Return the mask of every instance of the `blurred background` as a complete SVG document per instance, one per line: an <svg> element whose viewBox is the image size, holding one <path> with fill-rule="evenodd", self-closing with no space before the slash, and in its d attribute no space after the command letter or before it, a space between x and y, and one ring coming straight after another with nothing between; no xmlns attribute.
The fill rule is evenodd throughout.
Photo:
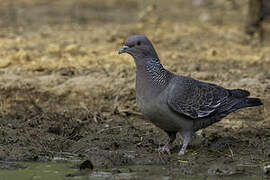
<svg viewBox="0 0 270 180"><path fill-rule="evenodd" d="M270 123L269 118L270 78L269 15L270 3L266 0L148 0L56 0L1 0L0 13L0 135L0 159L27 160L39 160L63 151L91 156L96 167L113 167L121 165L144 164L149 161L155 164L162 164L165 160L158 159L155 150L167 138L165 134L143 119L135 104L135 64L129 55L118 55L118 51L127 37L134 34L145 34L153 43L165 67L175 73L218 84L228 88L242 88L250 91L251 95L264 99L264 107L241 110L202 132L204 138L199 138L200 143L191 145L191 149L202 158L195 164L189 160L197 155L189 154L187 161L180 174L215 173L205 162L209 160L208 149L230 155L226 157L210 154L221 162L232 159L227 165L234 167L245 162L259 164L270 157ZM129 150L146 156L127 156L120 153ZM231 149L234 155L231 159ZM174 161L166 162L172 165ZM117 153L112 156L111 151ZM248 154L241 154L244 150ZM245 172L253 171L249 169Z"/></svg>

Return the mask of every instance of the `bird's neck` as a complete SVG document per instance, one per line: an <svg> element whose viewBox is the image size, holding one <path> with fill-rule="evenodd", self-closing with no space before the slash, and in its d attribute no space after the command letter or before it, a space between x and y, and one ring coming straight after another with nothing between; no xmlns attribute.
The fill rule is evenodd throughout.
<svg viewBox="0 0 270 180"><path fill-rule="evenodd" d="M143 61L136 61L136 89L140 94L143 93L147 93L147 89L150 89L151 93L156 92L154 93L159 93L166 88L172 75L172 74L163 67L158 58L151 58Z"/></svg>

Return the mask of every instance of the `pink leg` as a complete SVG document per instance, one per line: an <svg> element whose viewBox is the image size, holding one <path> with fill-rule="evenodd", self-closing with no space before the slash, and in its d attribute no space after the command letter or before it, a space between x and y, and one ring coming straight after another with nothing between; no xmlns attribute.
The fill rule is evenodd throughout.
<svg viewBox="0 0 270 180"><path fill-rule="evenodd" d="M170 151L171 146L176 138L176 132L167 132L166 130L167 135L168 133L169 138L169 142L167 143L162 147L158 149L159 154L160 153L164 153L165 152L169 154L169 155L171 154Z"/></svg>
<svg viewBox="0 0 270 180"><path fill-rule="evenodd" d="M161 153L168 153L170 155L171 154L170 151L169 143L166 143L163 147L159 148L158 147L158 152Z"/></svg>
<svg viewBox="0 0 270 180"><path fill-rule="evenodd" d="M192 135L192 133L190 132L184 132L182 135L183 143L182 147L179 153L177 154L179 155L183 155L184 154L189 143L191 139Z"/></svg>

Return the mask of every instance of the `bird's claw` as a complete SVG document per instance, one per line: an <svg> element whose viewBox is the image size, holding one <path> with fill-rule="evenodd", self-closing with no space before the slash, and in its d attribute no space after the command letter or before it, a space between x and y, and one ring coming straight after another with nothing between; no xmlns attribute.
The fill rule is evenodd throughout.
<svg viewBox="0 0 270 180"><path fill-rule="evenodd" d="M186 154L184 153L186 152L181 150L178 154L180 156Z"/></svg>
<svg viewBox="0 0 270 180"><path fill-rule="evenodd" d="M158 148L158 152L161 153L166 153L170 155L171 153L169 148L167 144L166 145L162 146L164 147Z"/></svg>

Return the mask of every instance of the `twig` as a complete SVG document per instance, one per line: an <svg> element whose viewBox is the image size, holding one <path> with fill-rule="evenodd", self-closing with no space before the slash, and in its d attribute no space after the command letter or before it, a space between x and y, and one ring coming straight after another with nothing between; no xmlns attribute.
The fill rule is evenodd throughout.
<svg viewBox="0 0 270 180"><path fill-rule="evenodd" d="M237 164L237 166L251 167L259 167L261 165L249 164Z"/></svg>
<svg viewBox="0 0 270 180"><path fill-rule="evenodd" d="M101 133L105 131L112 130L113 129L122 128L122 126L114 126L116 127L106 128L108 129L103 129L97 132L97 134Z"/></svg>
<svg viewBox="0 0 270 180"><path fill-rule="evenodd" d="M229 149L231 154L231 157L234 161L234 154L232 150L233 149L231 149L229 144L226 145L230 148Z"/></svg>
<svg viewBox="0 0 270 180"><path fill-rule="evenodd" d="M130 109L120 109L122 110L117 110L121 113L129 113L135 115L142 116L142 114L138 112L134 111Z"/></svg>

